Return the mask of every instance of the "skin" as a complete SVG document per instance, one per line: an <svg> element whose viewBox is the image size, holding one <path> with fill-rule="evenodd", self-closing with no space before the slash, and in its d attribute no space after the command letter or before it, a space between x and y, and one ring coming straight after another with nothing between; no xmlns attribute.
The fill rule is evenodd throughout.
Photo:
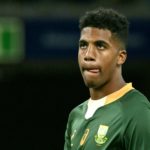
<svg viewBox="0 0 150 150"><path fill-rule="evenodd" d="M127 54L126 55L126 50L123 49L120 41L112 34L110 30L106 29L101 29L93 27L86 27L82 29L79 42L78 61L80 70L85 84L89 89L91 98L95 100L99 99L120 89L121 88L126 84L122 76L122 64L125 62Z"/></svg>

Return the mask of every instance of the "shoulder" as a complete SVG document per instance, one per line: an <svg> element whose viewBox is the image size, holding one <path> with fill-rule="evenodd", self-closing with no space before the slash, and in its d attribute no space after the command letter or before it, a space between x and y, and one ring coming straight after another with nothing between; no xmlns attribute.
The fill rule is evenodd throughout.
<svg viewBox="0 0 150 150"><path fill-rule="evenodd" d="M82 103L78 105L71 110L69 114L69 118L70 120L77 117L84 115L85 112L87 108L87 100Z"/></svg>
<svg viewBox="0 0 150 150"><path fill-rule="evenodd" d="M148 123L150 125L150 103L144 94L143 94L139 91L135 89L133 89L121 98L120 102L122 115L122 119L124 128L128 127L135 128L142 128L143 124L145 125L146 127Z"/></svg>
<svg viewBox="0 0 150 150"><path fill-rule="evenodd" d="M133 149L131 148L136 145L140 146L135 149L141 148L142 150L146 150L146 148L139 144L139 142L145 143L144 144L144 146L146 145L150 145L147 143L149 143L147 139L150 139L150 104L147 98L142 93L137 90L133 90L126 94L125 96L121 103L122 103L123 117L123 133L126 144L132 146L128 149Z"/></svg>
<svg viewBox="0 0 150 150"><path fill-rule="evenodd" d="M132 90L125 95L121 100L121 102L120 100L123 115L123 119L127 122L130 120L136 120L136 121L140 119L141 120L146 121L146 115L149 119L150 122L150 103L144 94L143 94L139 91L135 89L133 90ZM144 117L141 117L142 116Z"/></svg>
<svg viewBox="0 0 150 150"><path fill-rule="evenodd" d="M143 111L143 109L146 110L144 109L149 109L150 111L150 103L145 95L139 91L135 89L133 89L124 96L123 97L121 100L122 101L120 101L124 111L126 111L130 113L132 112L135 113L135 111Z"/></svg>
<svg viewBox="0 0 150 150"><path fill-rule="evenodd" d="M143 127L148 128L149 128L148 130L150 130L150 127L149 129L150 123L150 103L146 97L145 95L144 95L139 91L135 89L125 95L123 99L121 100L121 104L123 115L123 122L125 129L126 127L130 129L131 129L135 128L139 130L143 129Z"/></svg>

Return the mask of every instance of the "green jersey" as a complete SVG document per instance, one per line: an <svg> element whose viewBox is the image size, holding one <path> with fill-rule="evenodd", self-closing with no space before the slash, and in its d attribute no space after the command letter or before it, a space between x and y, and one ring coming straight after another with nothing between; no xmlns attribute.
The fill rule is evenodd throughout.
<svg viewBox="0 0 150 150"><path fill-rule="evenodd" d="M73 109L69 115L65 137L65 141L64 150L150 150L150 104L146 97L141 93L137 90L133 88L131 82L119 90L107 96L105 104L101 107L96 110L92 117L85 119L85 115L87 108L88 101L86 101L81 104Z"/></svg>

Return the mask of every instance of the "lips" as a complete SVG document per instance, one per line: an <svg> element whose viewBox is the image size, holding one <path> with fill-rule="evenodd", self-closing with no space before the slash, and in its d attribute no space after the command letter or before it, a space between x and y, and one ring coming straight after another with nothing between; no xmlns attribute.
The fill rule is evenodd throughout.
<svg viewBox="0 0 150 150"><path fill-rule="evenodd" d="M101 72L101 68L100 65L99 65L95 63L87 63L83 62L82 64L81 62L81 66L80 64L82 71L83 72L88 75L97 75Z"/></svg>
<svg viewBox="0 0 150 150"><path fill-rule="evenodd" d="M99 69L94 69L96 68L92 69L94 68L90 69L84 69L87 71L93 73L99 73Z"/></svg>
<svg viewBox="0 0 150 150"><path fill-rule="evenodd" d="M91 76L95 76L99 75L100 71L100 69L96 67L92 67L94 66L90 67L83 68L83 71L86 76L90 76L89 75Z"/></svg>

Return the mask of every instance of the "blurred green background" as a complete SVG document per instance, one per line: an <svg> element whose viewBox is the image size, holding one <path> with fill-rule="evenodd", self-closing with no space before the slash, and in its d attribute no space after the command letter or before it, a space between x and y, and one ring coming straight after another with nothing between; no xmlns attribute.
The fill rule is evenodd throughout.
<svg viewBox="0 0 150 150"><path fill-rule="evenodd" d="M102 6L116 9L127 16L130 22L130 28L129 43L127 48L128 54L128 59L123 68L123 76L127 82L132 82L134 87L141 91L150 99L150 90L149 83L150 71L149 67L150 63L150 52L149 48L150 38L149 39L150 31L149 29L150 25L150 0L85 0L43 0L1 0L0 3L0 93L1 97L0 101L1 119L0 123L1 127L1 135L3 140L1 145L3 150L7 149L30 150L63 150L64 136L68 115L72 108L85 100L89 97L88 89L84 85L82 78L80 74L77 62L78 42L79 38L78 19L85 11Z"/></svg>

